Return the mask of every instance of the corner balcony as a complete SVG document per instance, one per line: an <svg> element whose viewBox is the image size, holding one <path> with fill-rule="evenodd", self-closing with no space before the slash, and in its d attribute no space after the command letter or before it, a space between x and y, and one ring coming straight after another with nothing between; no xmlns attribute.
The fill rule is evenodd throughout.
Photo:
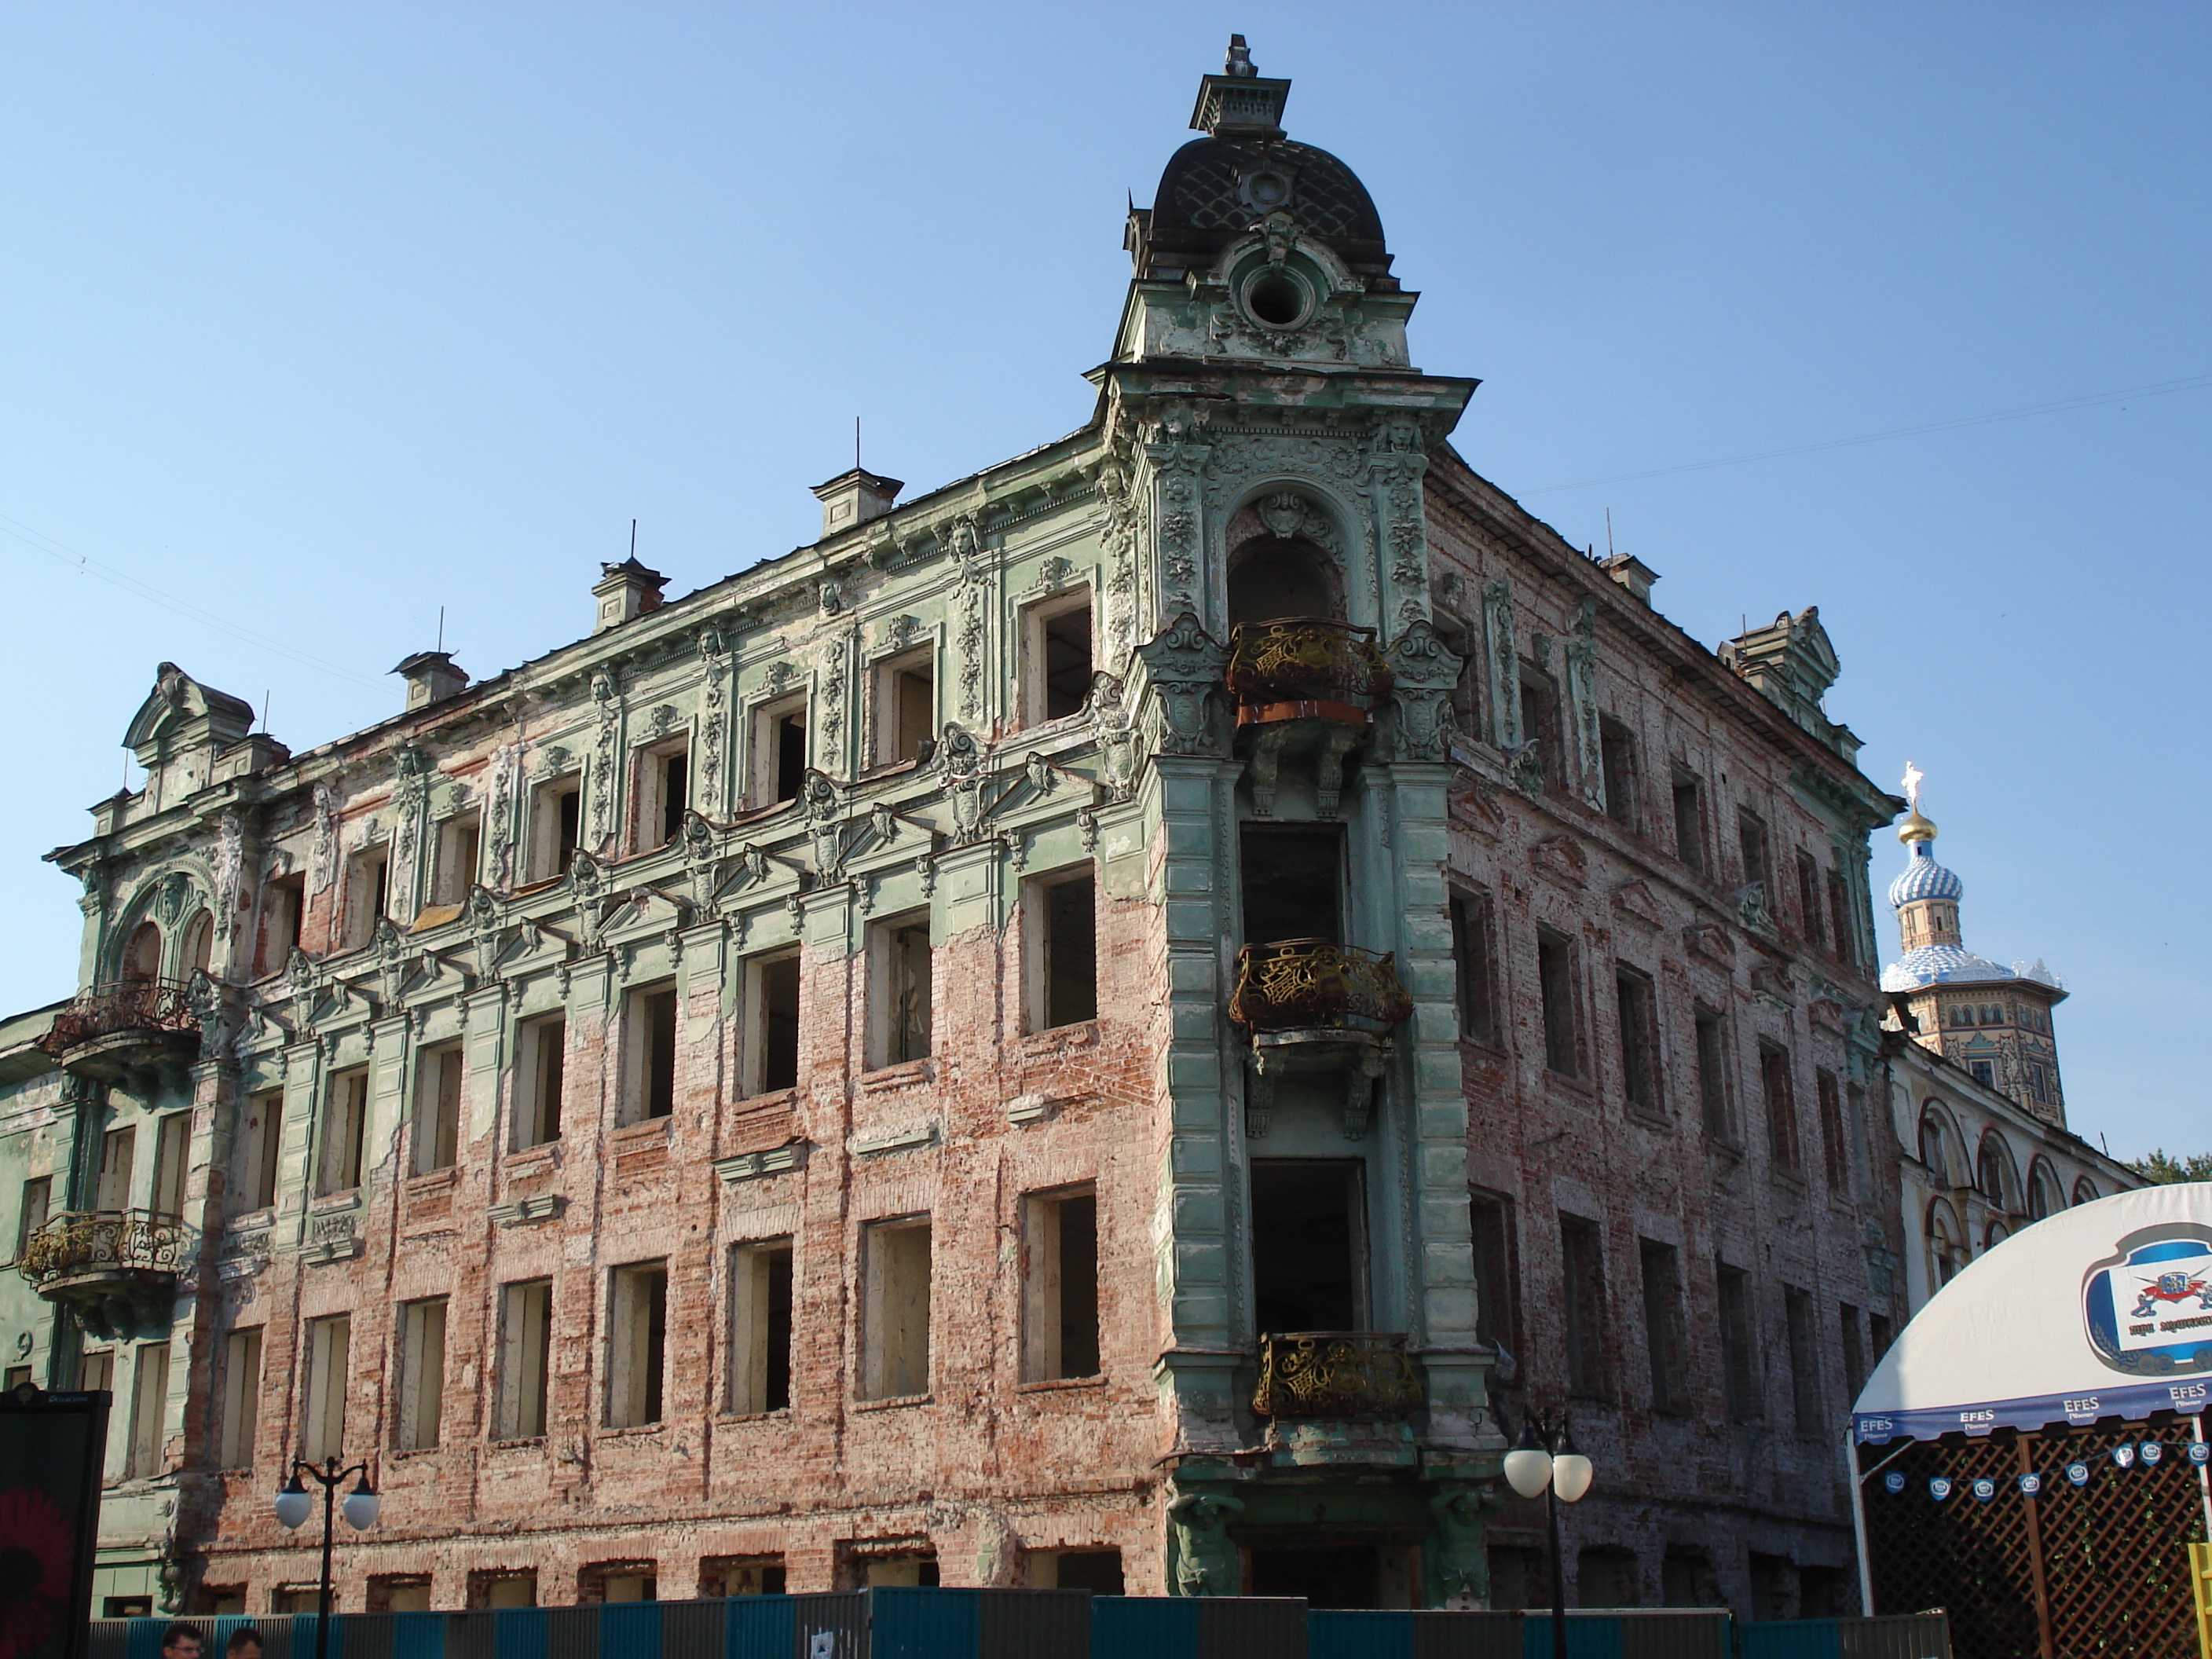
<svg viewBox="0 0 2212 1659"><path fill-rule="evenodd" d="M1395 975L1394 957L1310 937L1246 946L1239 953L1236 986L1227 1010L1232 1022L1250 1033L1247 1100L1247 1133L1257 1139L1267 1133L1277 1079L1294 1071L1340 1073L1344 1080L1344 1133L1352 1139L1363 1139L1370 1120L1375 1084L1383 1074L1390 1053L1390 1036L1412 1012L1412 1000Z"/></svg>
<svg viewBox="0 0 2212 1659"><path fill-rule="evenodd" d="M36 1044L66 1071L84 1077L118 1080L133 1072L187 1064L198 1054L201 1030L185 982L175 981L141 981L104 984L83 991L56 1015L52 1029Z"/></svg>
<svg viewBox="0 0 2212 1659"><path fill-rule="evenodd" d="M1408 1417L1422 1407L1423 1393L1419 1375L1407 1352L1407 1336L1402 1333L1325 1332L1264 1333L1261 1337L1260 1375L1252 1405L1255 1415L1267 1419L1397 1420Z"/></svg>
<svg viewBox="0 0 2212 1659"><path fill-rule="evenodd" d="M179 1217L146 1210L97 1212L64 1212L53 1216L27 1239L16 1264L21 1275L46 1299L69 1309L88 1334L104 1340L167 1328L179 1276L190 1253L190 1234Z"/></svg>
<svg viewBox="0 0 2212 1659"><path fill-rule="evenodd" d="M1294 617L1237 625L1232 630L1224 684L1236 703L1238 740L1248 746L1255 807L1261 816L1272 816L1280 762L1285 754L1313 754L1318 808L1322 817L1334 817L1340 799L1345 760L1370 737L1374 717L1394 684L1390 667L1375 643L1375 630L1321 617Z"/></svg>

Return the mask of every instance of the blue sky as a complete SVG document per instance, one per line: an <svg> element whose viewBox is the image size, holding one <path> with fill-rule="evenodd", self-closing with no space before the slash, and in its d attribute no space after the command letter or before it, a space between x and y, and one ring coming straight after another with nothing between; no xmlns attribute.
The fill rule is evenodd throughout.
<svg viewBox="0 0 2212 1659"><path fill-rule="evenodd" d="M1289 129L1345 156L1371 187L1418 312L1415 361L1485 380L1454 441L1474 465L1581 544L1614 539L1663 574L1655 601L1700 640L1817 602L1844 661L1829 708L1866 739L1866 769L1886 786L1917 762L1945 859L1966 878L1967 944L1999 960L2044 956L2073 989L2058 1021L2073 1122L2118 1152L2212 1146L2206 1074L2188 1034L2207 1002L2203 589L2212 427L2212 233L2207 224L2212 12L2201 5L1119 5L1108 7L10 5L0 14L0 522L10 802L0 816L1 1006L34 1006L71 989L79 922L72 884L38 861L125 779L120 734L161 659L270 708L275 732L305 749L398 708L391 665L436 633L481 677L583 632L599 562L638 550L686 592L812 537L811 484L848 464L852 416L866 419L868 464L923 489L1079 426L1121 303L1124 191L1145 202L1231 29L1247 33L1263 73L1293 76ZM2080 399L2074 407L1730 465L1697 464Z"/></svg>

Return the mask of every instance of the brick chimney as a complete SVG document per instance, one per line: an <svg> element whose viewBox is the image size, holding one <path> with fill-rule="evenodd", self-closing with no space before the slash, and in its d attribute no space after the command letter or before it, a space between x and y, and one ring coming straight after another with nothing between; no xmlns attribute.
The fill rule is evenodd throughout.
<svg viewBox="0 0 2212 1659"><path fill-rule="evenodd" d="M634 556L620 564L603 564L603 578L592 590L599 603L593 633L602 632L657 609L663 604L662 590L668 578L639 562Z"/></svg>
<svg viewBox="0 0 2212 1659"><path fill-rule="evenodd" d="M889 514L903 483L856 467L811 489L823 506L823 538Z"/></svg>
<svg viewBox="0 0 2212 1659"><path fill-rule="evenodd" d="M469 684L469 676L454 663L450 653L435 651L412 654L391 671L405 678L407 686L405 708L411 711L457 695Z"/></svg>

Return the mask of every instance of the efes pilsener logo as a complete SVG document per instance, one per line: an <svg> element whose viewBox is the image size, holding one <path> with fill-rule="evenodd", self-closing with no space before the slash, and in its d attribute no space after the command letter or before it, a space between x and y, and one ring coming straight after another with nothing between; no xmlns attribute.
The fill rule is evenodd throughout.
<svg viewBox="0 0 2212 1659"><path fill-rule="evenodd" d="M2212 1371L2212 1227L2190 1223L2168 1223L2130 1233L2118 1240L2116 1254L2091 1266L2083 1282L2083 1310L2087 1335L2099 1357L2109 1368L2134 1376L2154 1377Z"/></svg>

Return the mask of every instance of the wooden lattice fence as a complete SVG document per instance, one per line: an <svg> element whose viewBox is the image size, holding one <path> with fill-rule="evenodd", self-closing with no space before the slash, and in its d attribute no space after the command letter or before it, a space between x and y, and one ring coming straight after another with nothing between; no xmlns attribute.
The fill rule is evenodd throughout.
<svg viewBox="0 0 2212 1659"><path fill-rule="evenodd" d="M2201 1478L2185 1452L2195 1436L2186 1418L2120 1427L1915 1442L1893 1457L1893 1446L1861 1447L1861 1469L1883 1468L1864 1483L1875 1609L1887 1614L1942 1606L1948 1610L1956 1659L2182 1659L2197 1649L2188 1545L2206 1539ZM2157 1462L2121 1466L2112 1452L2150 1441L2163 1449ZM2063 1472L2076 1461L2089 1468L2087 1485L2076 1488ZM1939 1503L1930 1496L1929 1481L1939 1477L1954 1483L1949 1498ZM2030 1472L2041 1477L2039 1496L2025 1496L2019 1478ZM1973 1482L1990 1479L1996 1492L1987 1503L1976 1498ZM1883 1478L1893 1471L1904 1476L1904 1491L1892 1494Z"/></svg>

